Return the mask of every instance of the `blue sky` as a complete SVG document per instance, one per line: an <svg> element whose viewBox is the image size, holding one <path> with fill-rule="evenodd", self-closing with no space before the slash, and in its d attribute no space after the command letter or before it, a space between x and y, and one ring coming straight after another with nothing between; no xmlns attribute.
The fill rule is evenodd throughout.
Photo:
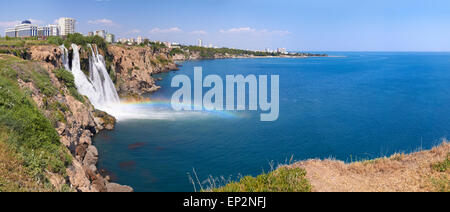
<svg viewBox="0 0 450 212"><path fill-rule="evenodd" d="M0 32L4 36L4 29L20 20L29 19L40 25L52 23L60 17L72 17L78 20L77 31L84 33L98 29L105 29L119 37L135 37L139 35L155 40L178 42L189 44L195 44L199 38L206 44L239 48L258 49L283 47L289 50L314 51L450 51L450 1L442 0L381 0L373 1L351 0L306 0L272 0L167 0L163 1L143 0L80 0L76 1L62 0L4 0L0 10Z"/></svg>

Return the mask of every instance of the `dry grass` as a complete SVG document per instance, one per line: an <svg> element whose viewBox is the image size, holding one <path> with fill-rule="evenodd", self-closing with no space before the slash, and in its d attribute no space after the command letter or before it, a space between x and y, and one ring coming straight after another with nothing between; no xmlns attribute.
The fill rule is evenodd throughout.
<svg viewBox="0 0 450 212"><path fill-rule="evenodd" d="M428 151L423 151L406 155L404 154L397 154L387 158L382 158L370 161L358 162L347 164L341 161L331 160L311 160L294 164L290 167L304 169L307 173L307 178L316 192L420 192L449 191L450 169L436 169L436 164L443 164L448 158L450 151L450 144L445 140L443 144Z"/></svg>

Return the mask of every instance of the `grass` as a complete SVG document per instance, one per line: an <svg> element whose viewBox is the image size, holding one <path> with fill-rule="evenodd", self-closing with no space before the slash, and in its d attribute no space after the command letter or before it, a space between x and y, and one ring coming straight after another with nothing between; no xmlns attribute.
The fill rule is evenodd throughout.
<svg viewBox="0 0 450 212"><path fill-rule="evenodd" d="M76 87L74 77L72 73L64 69L60 68L61 69L57 69L53 70L53 72L58 79L59 81L63 82L66 86L71 96L72 96L79 101L83 103L85 102L85 100L83 96L78 92Z"/></svg>
<svg viewBox="0 0 450 212"><path fill-rule="evenodd" d="M230 183L223 187L219 188L212 189L209 191L218 192L311 192L312 188L307 179L306 178L306 171L301 169L295 168L290 168L282 167L272 172L265 174L260 175L256 177L247 176L242 178L239 182L234 182Z"/></svg>
<svg viewBox="0 0 450 212"><path fill-rule="evenodd" d="M38 192L53 191L53 189L48 185L40 183L34 179L30 174L30 170L23 166L24 162L18 158L21 158L16 152L12 151L10 147L7 143L9 137L6 129L0 127L0 192L27 192L31 191Z"/></svg>
<svg viewBox="0 0 450 212"><path fill-rule="evenodd" d="M432 165L432 168L436 171L441 172L445 172L450 170L450 154L448 154L446 160L442 162L438 163Z"/></svg>
<svg viewBox="0 0 450 212"><path fill-rule="evenodd" d="M40 40L37 38L10 38L2 37L4 38L0 38L0 47L15 48L22 48L27 46L40 45L45 45L49 43L45 40Z"/></svg>
<svg viewBox="0 0 450 212"><path fill-rule="evenodd" d="M51 83L48 73L35 63L21 60L12 56L0 55L0 127L7 135L3 140L9 147L10 151L15 152L18 156L20 163L26 170L26 174L39 183L47 183L46 173L47 171L64 175L66 168L71 162L72 157L68 151L59 141L60 139L51 122L43 115L41 111L30 97L29 91L20 88L17 81L19 77L26 82L32 82L45 95L52 96L56 94L57 90Z"/></svg>
<svg viewBox="0 0 450 212"><path fill-rule="evenodd" d="M432 183L437 191L440 192L450 192L450 180L448 177L448 172L450 172L450 154L448 154L446 159L444 161L437 163L433 164L432 167L433 170L440 173L438 177L432 179Z"/></svg>

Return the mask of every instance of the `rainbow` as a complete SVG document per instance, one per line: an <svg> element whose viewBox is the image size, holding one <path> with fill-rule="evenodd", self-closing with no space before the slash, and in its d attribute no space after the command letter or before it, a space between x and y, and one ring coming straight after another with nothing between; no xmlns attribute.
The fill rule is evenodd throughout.
<svg viewBox="0 0 450 212"><path fill-rule="evenodd" d="M139 109L146 108L161 109L165 109L172 110L172 105L171 101L165 100L155 100L133 101L127 100L125 101L121 101L121 104L129 106L138 107ZM223 110L209 110L204 108L202 111L183 111L185 112L200 113L204 113L211 114L224 118L236 118L240 117L239 115L234 112ZM184 104L181 103L179 104L185 106L190 107L195 107L195 105Z"/></svg>

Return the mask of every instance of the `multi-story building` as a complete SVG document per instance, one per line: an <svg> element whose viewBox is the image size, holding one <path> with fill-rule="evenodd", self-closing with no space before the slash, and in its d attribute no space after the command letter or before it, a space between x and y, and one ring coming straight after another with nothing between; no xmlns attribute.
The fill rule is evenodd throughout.
<svg viewBox="0 0 450 212"><path fill-rule="evenodd" d="M5 34L6 37L17 37L16 30L15 28L8 28L10 29L6 29Z"/></svg>
<svg viewBox="0 0 450 212"><path fill-rule="evenodd" d="M104 39L106 39L106 30L98 30L95 32L95 36L96 35L103 38Z"/></svg>
<svg viewBox="0 0 450 212"><path fill-rule="evenodd" d="M60 27L60 34L63 36L67 36L67 35L75 33L76 29L75 30L76 20L72 18L60 18L58 21L58 23Z"/></svg>
<svg viewBox="0 0 450 212"><path fill-rule="evenodd" d="M89 32L88 31L87 36L91 37L94 36L94 32Z"/></svg>
<svg viewBox="0 0 450 212"><path fill-rule="evenodd" d="M47 26L49 29L49 36L60 36L60 27L59 25L51 24L52 25L47 25Z"/></svg>
<svg viewBox="0 0 450 212"><path fill-rule="evenodd" d="M138 36L136 40L136 43L139 44L143 43L144 42L144 38L142 36Z"/></svg>
<svg viewBox="0 0 450 212"><path fill-rule="evenodd" d="M43 26L45 27L38 27L37 32L37 36L40 37L46 37L50 36L50 28L47 26Z"/></svg>
<svg viewBox="0 0 450 212"><path fill-rule="evenodd" d="M200 38L198 41L198 46L201 47L203 46L202 41Z"/></svg>
<svg viewBox="0 0 450 212"><path fill-rule="evenodd" d="M23 21L22 21L20 25L17 25L13 28L7 29L6 32L6 36L11 37L33 37L38 36L38 28L37 26L32 24L31 21L27 20Z"/></svg>
<svg viewBox="0 0 450 212"><path fill-rule="evenodd" d="M26 20L19 25L17 25L13 28L7 29L6 32L6 36L11 37L38 37L59 36L60 34L60 29L58 25L50 25L39 27L35 25L33 25L30 21Z"/></svg>
<svg viewBox="0 0 450 212"><path fill-rule="evenodd" d="M110 33L109 32L106 36L106 42L110 43L114 43L115 41L115 35Z"/></svg>
<svg viewBox="0 0 450 212"><path fill-rule="evenodd" d="M169 48L172 48L172 44L169 42L163 42L164 45Z"/></svg>
<svg viewBox="0 0 450 212"><path fill-rule="evenodd" d="M279 48L278 47L277 52L283 54L287 54L286 48Z"/></svg>

